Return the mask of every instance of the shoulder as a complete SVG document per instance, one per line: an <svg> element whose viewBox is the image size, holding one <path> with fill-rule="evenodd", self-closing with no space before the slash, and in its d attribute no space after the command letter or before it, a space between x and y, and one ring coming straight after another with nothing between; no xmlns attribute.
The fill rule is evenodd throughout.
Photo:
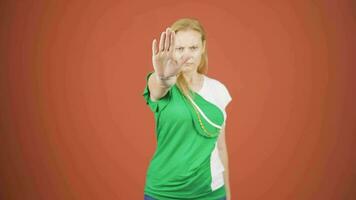
<svg viewBox="0 0 356 200"><path fill-rule="evenodd" d="M220 81L216 79L209 76L205 75L206 80L206 85L207 83L208 87L210 87L216 92L218 92L229 93L229 92L226 86Z"/></svg>
<svg viewBox="0 0 356 200"><path fill-rule="evenodd" d="M232 98L228 89L225 84L218 80L209 76L205 75L206 81L206 87L209 91L210 92L214 94L222 104L223 106L221 107L225 108L230 101L232 100Z"/></svg>

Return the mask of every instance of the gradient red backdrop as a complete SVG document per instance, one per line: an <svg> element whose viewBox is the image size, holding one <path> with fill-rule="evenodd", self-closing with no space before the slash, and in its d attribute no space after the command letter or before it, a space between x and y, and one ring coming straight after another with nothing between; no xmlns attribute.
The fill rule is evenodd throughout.
<svg viewBox="0 0 356 200"><path fill-rule="evenodd" d="M107 1L57 1L24 0L20 1L0 1L0 198L15 200L96 199L142 199L146 169L155 148L154 119L142 96L146 74L153 69L151 63L151 43L163 30L177 19L183 17L194 17L201 21L207 32L207 44L209 59L209 76L218 79L228 87L233 99L228 108L227 141L229 150L230 178L233 200L347 200L356 199L355 146L356 123L355 101L356 3L352 0L328 0L218 1L139 1L135 0Z"/></svg>

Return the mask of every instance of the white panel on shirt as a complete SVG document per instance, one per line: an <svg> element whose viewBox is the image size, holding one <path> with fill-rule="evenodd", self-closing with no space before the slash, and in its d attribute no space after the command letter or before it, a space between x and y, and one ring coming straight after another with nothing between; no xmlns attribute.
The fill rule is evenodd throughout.
<svg viewBox="0 0 356 200"><path fill-rule="evenodd" d="M224 180L223 173L225 169L220 159L219 152L217 147L217 143L216 142L215 147L211 155L210 163L211 175L212 182L211 183L211 187L212 191L213 191L219 188L224 185Z"/></svg>
<svg viewBox="0 0 356 200"><path fill-rule="evenodd" d="M218 81L204 75L204 81L202 89L198 92L204 99L215 105L220 108L224 115L224 116L225 121L227 116L225 110L225 109L228 104L232 99L225 85Z"/></svg>
<svg viewBox="0 0 356 200"><path fill-rule="evenodd" d="M227 116L225 109L228 104L232 99L226 87L220 82L214 79L204 76L204 83L202 89L198 92L204 99L217 106L223 112L224 116L224 124ZM210 161L211 175L212 182L211 183L211 187L212 191L217 189L224 185L224 179L223 174L224 170L225 170L220 158L219 153L217 146L217 142L216 141L214 149L212 152Z"/></svg>

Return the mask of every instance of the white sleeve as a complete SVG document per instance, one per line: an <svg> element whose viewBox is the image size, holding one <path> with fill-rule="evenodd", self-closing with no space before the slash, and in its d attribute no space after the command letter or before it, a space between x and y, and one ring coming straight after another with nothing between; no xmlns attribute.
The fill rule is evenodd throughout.
<svg viewBox="0 0 356 200"><path fill-rule="evenodd" d="M224 115L224 117L225 121L227 117L226 112L226 108L228 104L229 104L232 99L232 98L226 86L222 83L218 81L217 87L218 93L218 101L222 110Z"/></svg>
<svg viewBox="0 0 356 200"><path fill-rule="evenodd" d="M220 83L219 85L220 89L221 93L220 91L220 96L222 104L222 108L225 110L227 106L230 102L232 99L232 98L228 90L224 84Z"/></svg>
<svg viewBox="0 0 356 200"><path fill-rule="evenodd" d="M225 90L224 94L225 92L224 97L224 108L225 110L228 104L229 104L232 99L232 98L227 88L224 86L225 89L224 92Z"/></svg>

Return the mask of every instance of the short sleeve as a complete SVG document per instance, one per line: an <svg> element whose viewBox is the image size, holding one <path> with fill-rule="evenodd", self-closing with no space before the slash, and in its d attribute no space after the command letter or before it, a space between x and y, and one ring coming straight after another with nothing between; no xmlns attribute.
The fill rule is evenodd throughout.
<svg viewBox="0 0 356 200"><path fill-rule="evenodd" d="M152 112L157 113L164 109L168 104L170 102L171 96L171 89L167 92L165 96L161 97L159 100L155 101L153 101L150 97L150 91L148 85L148 81L153 72L149 72L147 76L146 77L146 85L144 89L143 96L146 102L146 103L150 108Z"/></svg>
<svg viewBox="0 0 356 200"><path fill-rule="evenodd" d="M223 96L222 94L223 98L223 106L224 110L226 109L227 105L231 102L232 98L228 90L225 85L222 84L223 90L222 89Z"/></svg>
<svg viewBox="0 0 356 200"><path fill-rule="evenodd" d="M221 104L221 108L225 111L226 108L229 103L231 102L232 98L227 88L224 84L219 81L215 81L217 82L216 87L217 87L216 89L219 95L219 101L218 99L220 106Z"/></svg>
<svg viewBox="0 0 356 200"><path fill-rule="evenodd" d="M223 109L224 119L226 122L227 116L226 109L227 105L231 102L232 98L228 90L224 84L220 83L220 93L222 109Z"/></svg>

